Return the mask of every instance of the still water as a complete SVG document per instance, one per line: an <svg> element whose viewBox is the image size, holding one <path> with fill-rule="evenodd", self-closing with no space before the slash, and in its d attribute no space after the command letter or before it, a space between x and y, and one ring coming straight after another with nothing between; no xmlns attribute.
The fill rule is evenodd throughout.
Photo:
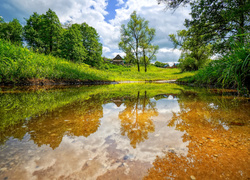
<svg viewBox="0 0 250 180"><path fill-rule="evenodd" d="M172 84L153 84L128 84L70 87L41 87L11 88L5 87L0 89L0 179L41 180L56 179L60 180L67 179L105 180L120 179L128 180L145 179L250 179L250 104L249 99L234 96L234 92L230 92L223 90L213 90L195 89Z"/></svg>

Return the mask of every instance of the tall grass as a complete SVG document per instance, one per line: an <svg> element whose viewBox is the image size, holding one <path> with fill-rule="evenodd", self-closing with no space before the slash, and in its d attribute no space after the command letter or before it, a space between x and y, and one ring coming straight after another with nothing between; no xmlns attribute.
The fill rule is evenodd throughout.
<svg viewBox="0 0 250 180"><path fill-rule="evenodd" d="M236 42L231 39L231 47L229 52L221 58L217 60L211 62L204 68L199 71L191 80L197 82L195 83L212 84L220 87L229 88L236 88L240 92L249 93L250 87L250 41L244 43Z"/></svg>
<svg viewBox="0 0 250 180"><path fill-rule="evenodd" d="M108 80L108 76L99 72L95 69L91 68L87 65L82 63L83 64L78 64L68 61L64 59L58 58L48 55L38 54L30 51L26 48L15 46L8 42L6 42L0 39L0 82L18 82L24 80L35 78L42 79L56 79L67 80L71 79L90 80Z"/></svg>

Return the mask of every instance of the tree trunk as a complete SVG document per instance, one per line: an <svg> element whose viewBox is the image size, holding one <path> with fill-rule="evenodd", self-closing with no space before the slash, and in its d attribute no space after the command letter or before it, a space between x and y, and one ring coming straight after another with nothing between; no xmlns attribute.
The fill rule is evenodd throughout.
<svg viewBox="0 0 250 180"><path fill-rule="evenodd" d="M136 40L136 58L137 62L138 72L140 72L140 66L138 56L138 49L139 43L137 38Z"/></svg>
<svg viewBox="0 0 250 180"><path fill-rule="evenodd" d="M143 56L144 62L145 72L147 72L147 65L145 53L145 50L143 50Z"/></svg>
<svg viewBox="0 0 250 180"><path fill-rule="evenodd" d="M245 31L244 30L245 20L243 12L240 12L240 20L239 24L240 26L238 32L238 34L244 34ZM239 1L239 5L240 7L238 8L243 8L245 4L244 4L243 0L241 0ZM243 43L244 43L244 38L245 40L244 36L240 36L240 42Z"/></svg>

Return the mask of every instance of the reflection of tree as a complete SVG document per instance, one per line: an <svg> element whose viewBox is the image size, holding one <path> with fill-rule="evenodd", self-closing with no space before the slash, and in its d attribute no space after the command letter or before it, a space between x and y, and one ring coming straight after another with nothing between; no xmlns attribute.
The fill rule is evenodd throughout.
<svg viewBox="0 0 250 180"><path fill-rule="evenodd" d="M0 145L5 143L10 137L16 138L20 140L22 140L24 136L25 135L27 130L25 126L23 126L23 123L19 123L9 127L7 130L7 127L4 131L0 131Z"/></svg>
<svg viewBox="0 0 250 180"><path fill-rule="evenodd" d="M138 90L138 93L137 98L132 98L128 99L123 103L126 107L124 111L120 112L119 117L121 120L121 133L124 137L126 134L129 139L130 139L130 143L133 148L136 148L136 144L138 144L146 139L148 139L148 133L150 132L154 132L154 125L151 118L158 115L158 113L155 107L156 106L155 102L151 102L149 98L148 96L147 98L147 93L145 90L144 96L140 97L140 93Z"/></svg>
<svg viewBox="0 0 250 180"><path fill-rule="evenodd" d="M183 141L187 141L189 142L187 155L178 155L174 152L167 152L164 157L157 157L153 165L154 165L149 171L149 175L144 179L190 179L191 175L199 179L246 179L250 176L249 169L249 152L250 142L248 139L250 135L249 118L250 120L249 104L237 102L237 103L227 100L218 99L219 97L200 97L195 94L188 93L179 97L179 102L181 109L180 113L174 114L169 126L175 127L177 130L184 131Z"/></svg>
<svg viewBox="0 0 250 180"><path fill-rule="evenodd" d="M59 109L58 110L40 117L31 121L27 124L31 138L34 142L40 146L44 144L49 144L53 149L59 146L61 142L64 135L81 136L87 137L91 134L97 131L100 124L99 120L103 115L102 103L97 100L99 99L91 98L85 101L79 101Z"/></svg>

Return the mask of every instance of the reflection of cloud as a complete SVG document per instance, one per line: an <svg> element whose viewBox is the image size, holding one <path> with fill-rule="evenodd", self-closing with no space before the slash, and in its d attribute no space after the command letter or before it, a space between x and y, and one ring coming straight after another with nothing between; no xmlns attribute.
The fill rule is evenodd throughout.
<svg viewBox="0 0 250 180"><path fill-rule="evenodd" d="M120 107L116 107L118 106L114 103L109 103L102 106L107 108L103 109L104 116L105 115L109 115L107 116L112 115L113 112L116 111L121 111L125 108L123 104L122 103Z"/></svg>
<svg viewBox="0 0 250 180"><path fill-rule="evenodd" d="M180 111L180 107L177 100L175 99L177 98L172 98L174 97L170 95L168 98L161 99L157 101L157 108L159 113L168 113L172 114L172 112L175 112L176 113Z"/></svg>
<svg viewBox="0 0 250 180"><path fill-rule="evenodd" d="M136 150L130 145L130 141L126 136L122 136L120 130L121 126L121 122L118 118L118 114L126 108L122 105L118 108L114 103L110 103L102 105L103 109L103 116L100 120L101 124L97 132L94 133L87 137L76 137L64 136L59 147L54 150L44 145L38 148L38 147L30 142L24 142L18 148L28 148L32 151L30 153L24 152L20 156L23 160L23 162L18 164L8 172L10 179L15 179L10 175L15 171L22 173L22 179L52 179L65 178L82 179L83 177L86 179L95 179L111 170L116 170L123 166L129 174L132 170L129 165L125 166L124 161L127 165L130 162L153 163L157 155L162 157L164 149L166 151L170 148L175 148L177 152L181 152L185 153L188 142L183 143L182 138L184 132L176 131L175 128L169 127L167 125L172 116L171 111L175 111L179 108L176 100L171 100L161 99L157 101L150 99L156 102L156 107L159 113L159 116L151 118L155 126L155 132L148 134L148 139L138 144ZM170 108L166 111L160 110L165 108Z"/></svg>

